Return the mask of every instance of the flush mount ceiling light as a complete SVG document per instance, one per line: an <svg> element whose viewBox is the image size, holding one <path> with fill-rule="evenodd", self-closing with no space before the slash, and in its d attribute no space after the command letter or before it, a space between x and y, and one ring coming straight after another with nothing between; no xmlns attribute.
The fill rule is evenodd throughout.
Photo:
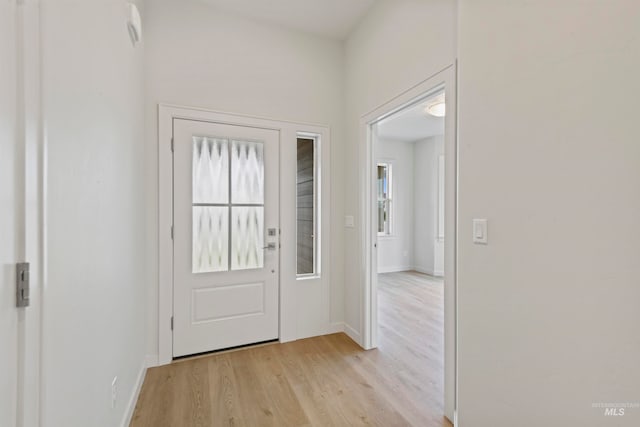
<svg viewBox="0 0 640 427"><path fill-rule="evenodd" d="M446 114L446 104L443 102L439 102L430 105L426 108L426 112L431 115L437 117L444 117Z"/></svg>
<svg viewBox="0 0 640 427"><path fill-rule="evenodd" d="M427 105L424 111L428 114L435 117L444 117L446 114L446 107L444 94L439 96L427 104Z"/></svg>

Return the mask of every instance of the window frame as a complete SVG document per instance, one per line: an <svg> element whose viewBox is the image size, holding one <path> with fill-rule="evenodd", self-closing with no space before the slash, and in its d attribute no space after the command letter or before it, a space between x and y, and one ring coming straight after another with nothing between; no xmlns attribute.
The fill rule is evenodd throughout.
<svg viewBox="0 0 640 427"><path fill-rule="evenodd" d="M322 210L321 201L322 197L321 193L322 189L321 182L322 177L321 172L322 168L321 161L321 134L299 131L296 134L296 145L298 139L308 139L313 141L313 236L313 271L310 273L298 273L297 265L298 253L297 245L298 223L297 218L298 212L297 189L296 184L296 280L318 279L322 277L321 266L321 225L322 219L321 214ZM296 167L296 175L297 173L297 165Z"/></svg>

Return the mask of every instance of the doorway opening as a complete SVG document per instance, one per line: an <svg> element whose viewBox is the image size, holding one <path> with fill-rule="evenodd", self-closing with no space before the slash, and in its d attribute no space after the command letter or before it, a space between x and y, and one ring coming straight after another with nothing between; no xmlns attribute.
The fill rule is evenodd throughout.
<svg viewBox="0 0 640 427"><path fill-rule="evenodd" d="M377 274L414 271L440 279L444 277L444 132L444 112L428 112L445 104L444 89L415 104L405 108L391 116L374 124L374 140L376 157L377 221L378 244Z"/></svg>
<svg viewBox="0 0 640 427"><path fill-rule="evenodd" d="M416 387L417 392L431 397L431 403L444 414L444 153L444 112L439 110L445 101L444 89L413 105L409 106L373 125L374 146L376 166L377 215L377 345L380 350L407 359L407 366L420 366L412 374L413 381L423 386Z"/></svg>
<svg viewBox="0 0 640 427"><path fill-rule="evenodd" d="M455 112L455 67L451 66L395 98L362 118L365 161L363 168L363 261L365 268L363 300L364 348L377 348L398 360L406 359L418 392L423 394L434 412L443 415L443 426L455 420L456 396L456 248L456 196L457 158Z"/></svg>

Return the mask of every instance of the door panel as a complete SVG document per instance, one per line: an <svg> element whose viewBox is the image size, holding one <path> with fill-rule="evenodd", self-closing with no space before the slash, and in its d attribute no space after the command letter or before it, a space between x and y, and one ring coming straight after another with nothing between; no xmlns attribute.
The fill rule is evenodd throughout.
<svg viewBox="0 0 640 427"><path fill-rule="evenodd" d="M193 299L192 306L194 307L193 314L193 323L220 320L225 320L247 316L264 314L264 282L261 283L247 284L238 284L226 286L214 286L207 288L193 289L192 294Z"/></svg>
<svg viewBox="0 0 640 427"><path fill-rule="evenodd" d="M174 119L174 314L173 353L175 357L220 349L278 338L279 234L279 131L191 120Z"/></svg>

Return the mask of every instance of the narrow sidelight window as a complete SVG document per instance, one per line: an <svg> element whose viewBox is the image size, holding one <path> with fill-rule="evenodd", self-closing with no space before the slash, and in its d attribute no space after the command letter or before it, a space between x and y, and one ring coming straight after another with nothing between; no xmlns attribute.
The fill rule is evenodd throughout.
<svg viewBox="0 0 640 427"><path fill-rule="evenodd" d="M314 276L318 274L317 261L319 226L319 202L319 185L317 161L318 143L318 136L303 134L298 134L297 143L297 176L296 183L297 191L296 198L297 254L297 277Z"/></svg>

